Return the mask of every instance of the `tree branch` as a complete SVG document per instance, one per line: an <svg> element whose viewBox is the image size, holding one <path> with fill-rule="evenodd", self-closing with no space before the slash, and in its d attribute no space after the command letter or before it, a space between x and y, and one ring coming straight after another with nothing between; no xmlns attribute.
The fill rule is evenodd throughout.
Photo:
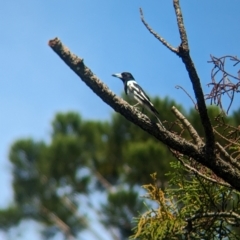
<svg viewBox="0 0 240 240"><path fill-rule="evenodd" d="M184 162L185 161L180 158L178 158L178 159L186 169L190 172L192 172L208 181L212 182L216 184L224 186L230 188L232 188L230 184L229 186L229 184L225 182L221 182L214 179L202 173L193 167L192 167L188 164Z"/></svg>
<svg viewBox="0 0 240 240"><path fill-rule="evenodd" d="M145 21L143 17L142 11L140 8L141 19L143 23L149 31L151 33L164 45L171 51L177 54L182 60L184 64L189 75L189 77L192 83L193 88L197 102L197 106L199 111L201 122L203 126L205 134L206 143L205 150L206 157L210 161L214 161L215 156L214 152L215 144L215 140L211 123L208 115L206 106L204 96L199 78L193 62L189 53L189 48L187 36L183 20L182 12L180 7L179 0L173 0L173 3L179 31L181 42L180 46L176 49L171 46L166 40L153 31Z"/></svg>
<svg viewBox="0 0 240 240"><path fill-rule="evenodd" d="M61 229L64 234L66 238L66 240L75 240L75 237L72 235L70 226L69 226L63 221L54 213L47 209L46 207L42 206L41 207L41 211L48 216L49 219L56 224L59 228L60 229Z"/></svg>
<svg viewBox="0 0 240 240"><path fill-rule="evenodd" d="M217 175L233 186L235 189L240 190L240 171L236 169L229 163L217 158L214 156L208 156L204 148L198 147L182 138L168 131L159 124L152 121L146 116L117 96L101 81L96 77L88 67L84 64L82 59L71 53L68 48L65 47L58 38L49 41L49 45L70 68L81 78L84 83L88 86L105 102L117 112L118 112L128 120L141 128L172 149L190 157L209 168Z"/></svg>
<svg viewBox="0 0 240 240"><path fill-rule="evenodd" d="M234 166L239 169L240 169L240 163L235 159L231 157L225 149L221 146L219 142L216 142L216 146L220 153L222 153L225 159Z"/></svg>
<svg viewBox="0 0 240 240"><path fill-rule="evenodd" d="M177 18L178 27L180 35L181 41L181 45L183 48L184 49L189 50L187 35L184 24L183 19L182 12L180 7L179 0L175 0L173 1L175 13Z"/></svg>
<svg viewBox="0 0 240 240"><path fill-rule="evenodd" d="M175 115L184 125L187 129L189 133L194 141L198 146L203 146L204 144L202 140L195 129L193 127L191 124L181 112L179 111L178 110L174 105L172 108L172 111Z"/></svg>
<svg viewBox="0 0 240 240"><path fill-rule="evenodd" d="M237 220L238 221L240 221L240 215L234 212L209 212L205 213L201 214L201 213L193 215L193 216L187 219L187 221L193 221L199 218L208 218L206 217L210 218L217 217L229 218L233 218Z"/></svg>
<svg viewBox="0 0 240 240"><path fill-rule="evenodd" d="M141 8L140 7L140 12L141 20L150 33L157 39L165 46L171 51L175 53L178 53L178 49L176 48L175 48L168 43L165 39L155 32L153 30L147 23L144 18L143 12Z"/></svg>
<svg viewBox="0 0 240 240"><path fill-rule="evenodd" d="M204 129L206 141L206 156L209 160L210 161L214 161L215 156L214 151L215 144L215 140L211 123L208 115L206 106L204 96L201 85L196 69L192 60L189 52L189 48L187 36L183 20L183 18L179 2L179 0L173 0L174 7L176 16L181 40L181 44L179 47L178 55L182 60L185 66L188 73L193 86L193 88L197 102L199 112L202 124Z"/></svg>

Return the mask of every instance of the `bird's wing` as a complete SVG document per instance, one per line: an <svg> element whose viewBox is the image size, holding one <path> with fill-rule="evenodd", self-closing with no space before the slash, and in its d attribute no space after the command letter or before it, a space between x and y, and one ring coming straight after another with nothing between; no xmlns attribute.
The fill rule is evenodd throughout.
<svg viewBox="0 0 240 240"><path fill-rule="evenodd" d="M134 93L135 96L140 100L144 102L150 102L150 99L141 87L142 86L138 85L135 81L129 81L128 84L129 90L133 93Z"/></svg>
<svg viewBox="0 0 240 240"><path fill-rule="evenodd" d="M157 110L156 110L154 106L151 102L150 99L143 89L142 89L140 85L136 84L138 83L134 81L129 81L128 83L128 87L129 89L137 99L135 100L137 100L148 106L149 106L150 109L155 113L159 114Z"/></svg>

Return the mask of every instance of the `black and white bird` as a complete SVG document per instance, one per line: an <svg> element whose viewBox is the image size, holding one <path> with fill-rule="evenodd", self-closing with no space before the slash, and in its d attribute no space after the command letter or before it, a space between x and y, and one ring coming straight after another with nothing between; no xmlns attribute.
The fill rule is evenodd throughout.
<svg viewBox="0 0 240 240"><path fill-rule="evenodd" d="M140 104L156 117L159 121L161 123L158 117L159 113L154 106L150 100L150 99L141 87L135 80L131 73L127 72L124 72L120 73L112 74L112 76L116 77L122 80L124 85L124 90L126 94L127 95L132 98L136 100L138 103L134 106L136 106L139 104Z"/></svg>

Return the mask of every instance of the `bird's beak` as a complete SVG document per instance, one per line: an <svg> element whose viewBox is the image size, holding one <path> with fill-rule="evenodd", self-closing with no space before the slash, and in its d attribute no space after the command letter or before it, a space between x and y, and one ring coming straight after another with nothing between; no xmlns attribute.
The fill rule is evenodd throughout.
<svg viewBox="0 0 240 240"><path fill-rule="evenodd" d="M122 77L121 73L115 73L117 74L112 74L112 76L116 77L121 79Z"/></svg>

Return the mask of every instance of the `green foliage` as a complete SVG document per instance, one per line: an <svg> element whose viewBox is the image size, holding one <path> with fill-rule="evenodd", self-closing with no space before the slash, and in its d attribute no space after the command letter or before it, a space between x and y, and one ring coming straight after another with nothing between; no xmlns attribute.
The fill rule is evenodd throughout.
<svg viewBox="0 0 240 240"><path fill-rule="evenodd" d="M234 123L235 126L239 126L240 124L240 109L239 109L235 111L234 111L232 115L232 116Z"/></svg>
<svg viewBox="0 0 240 240"><path fill-rule="evenodd" d="M53 120L51 138L50 143L36 142L31 139L24 139L16 141L11 148L9 158L13 165L13 185L15 196L15 206L20 213L16 212L16 216L35 219L46 226L45 236L52 236L52 226L58 226L54 231L64 231L63 229L59 229L58 221L62 221L69 226L73 235L88 227L86 219L87 212L79 199L86 195L91 206L92 195L99 191L107 195L107 201L101 204L102 214L99 220L107 227L117 227L121 236L125 238L131 234L133 225L130 219L143 210L142 204L137 191L140 185L150 180L149 175L152 171L157 171L161 177L161 186L166 185L168 179L163 173L169 170L169 162L163 159L172 158L164 147L146 133L124 119L119 114L113 114L111 122L85 121L76 113L69 113L58 113ZM162 101L154 99L156 106L167 109L174 102L167 99ZM9 227L18 223L10 216L6 222L2 221L3 225ZM77 214L78 208L82 214ZM51 219L52 214L57 217ZM121 219L121 224L116 220Z"/></svg>
<svg viewBox="0 0 240 240"><path fill-rule="evenodd" d="M157 183L157 174L151 174L154 183L142 186L148 192L145 197L153 201L158 206L154 209L149 207L148 211L135 220L138 224L135 229L135 234L131 239L178 239L240 239L236 231L236 226L240 225L240 193L214 182L195 174L188 172L182 173L186 170L180 162L172 162L171 164L175 171L168 174L171 178L168 188L163 192L159 187Z"/></svg>
<svg viewBox="0 0 240 240"><path fill-rule="evenodd" d="M174 239L178 236L181 236L182 232L183 224L184 224L181 218L177 216L178 210L175 204L173 199L166 199L163 191L157 186L157 182L156 173L150 175L154 181L153 184L144 185L143 188L147 191L148 195L146 197L156 202L159 208L155 210L152 208L148 208L148 211L143 214L140 218L135 220L139 223L135 229L135 236L132 238L145 239ZM173 234L170 233L175 233Z"/></svg>
<svg viewBox="0 0 240 240"><path fill-rule="evenodd" d="M77 236L83 229L88 229L92 221L88 221L90 211L95 211L94 202L98 205L97 220L109 229L118 229L119 236L124 239L133 234L132 228L137 225L135 229L135 236L139 239L183 239L190 225L186 219L208 211L222 210L222 205L227 206L223 209L231 210L233 205L238 207L238 195L228 189L198 178L185 170L180 163L176 161L168 149L151 136L117 114L113 114L111 121L84 121L78 113L69 113L58 113L53 120L51 138L50 143L38 142L31 139L22 139L14 142L10 150L9 158L13 166L13 185L15 197L15 204L9 208L1 211L0 226L4 230L18 224L22 219L30 218L41 223L45 226L44 236L50 238L60 231L66 236L71 235ZM176 106L195 126L201 133L199 117L197 111L193 110L188 114L173 101L167 98L161 100L157 98L152 100L157 109L161 109L160 119L167 121L166 125L174 132L181 132L181 124L176 123L175 116L170 112L171 106ZM220 225L225 227L226 221L208 221L210 218L197 218L191 221L192 229L188 234L195 239L202 238L205 233L202 229L210 223L208 233L216 234L216 230ZM154 184L143 185L148 192L148 196L153 202L146 213L142 214L145 210L142 198L140 198L140 186L152 181L153 177ZM209 110L212 114L212 121L215 121L216 108ZM133 223L131 219L139 214L142 216ZM182 131L182 135L189 137L187 131ZM218 129L220 133L225 134L220 125ZM104 195L104 201L95 197ZM58 223L63 223L70 228L64 227ZM150 176L154 171L158 177L154 175ZM171 169L169 162L173 162ZM232 118L226 121L235 121ZM157 204L158 208L152 208Z"/></svg>
<svg viewBox="0 0 240 240"><path fill-rule="evenodd" d="M0 228L4 230L6 230L12 226L13 225L17 225L22 219L23 213L22 215L21 209L20 209L16 207L11 206L7 209L0 210Z"/></svg>
<svg viewBox="0 0 240 240"><path fill-rule="evenodd" d="M131 174L126 175L126 180L129 184L133 184L137 182L140 183L145 183L150 181L149 172L157 171L159 174L159 180L163 187L166 183L168 178L164 173L169 170L169 162L165 161L166 157L170 158L169 153L166 149L160 148L159 143L153 139L147 139L144 141L130 142L126 148L126 151L123 158L127 161L128 165L131 169Z"/></svg>
<svg viewBox="0 0 240 240"><path fill-rule="evenodd" d="M128 238L132 233L132 225L131 223L133 218L136 214L138 212L142 212L144 207L142 201L140 201L138 193L132 189L119 189L118 191L114 192L108 194L108 203L103 205L102 204L102 209L105 214L102 221L103 224L108 227L114 226L118 226L119 229L123 238Z"/></svg>

